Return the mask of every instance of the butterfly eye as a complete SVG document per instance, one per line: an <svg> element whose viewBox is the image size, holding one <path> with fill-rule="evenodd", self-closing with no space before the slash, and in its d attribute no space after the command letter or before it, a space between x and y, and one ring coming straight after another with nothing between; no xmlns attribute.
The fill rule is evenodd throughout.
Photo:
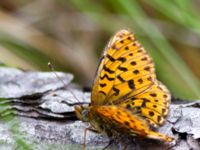
<svg viewBox="0 0 200 150"><path fill-rule="evenodd" d="M82 114L83 117L86 118L88 117L88 110L86 109L84 109L81 114Z"/></svg>

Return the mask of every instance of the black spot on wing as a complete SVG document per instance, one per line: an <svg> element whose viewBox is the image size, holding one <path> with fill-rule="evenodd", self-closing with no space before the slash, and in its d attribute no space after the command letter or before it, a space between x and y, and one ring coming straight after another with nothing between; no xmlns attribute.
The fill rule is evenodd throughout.
<svg viewBox="0 0 200 150"><path fill-rule="evenodd" d="M117 77L117 80L118 78L121 82L125 82L125 81L119 74Z"/></svg>
<svg viewBox="0 0 200 150"><path fill-rule="evenodd" d="M146 61L147 59L147 57L144 57L140 60L142 61Z"/></svg>
<svg viewBox="0 0 200 150"><path fill-rule="evenodd" d="M104 65L103 68L105 71L111 74L115 73L115 71L111 70L110 69L105 66L107 65Z"/></svg>
<svg viewBox="0 0 200 150"><path fill-rule="evenodd" d="M150 100L146 98L142 98L143 102L142 103L142 107L146 107L146 103L149 102L150 102Z"/></svg>
<svg viewBox="0 0 200 150"><path fill-rule="evenodd" d="M129 50L129 47L127 46L126 45L125 50Z"/></svg>
<svg viewBox="0 0 200 150"><path fill-rule="evenodd" d="M152 81L153 81L152 77L148 77L147 80Z"/></svg>
<svg viewBox="0 0 200 150"><path fill-rule="evenodd" d="M138 71L137 69L132 72L135 74L139 74L139 69Z"/></svg>
<svg viewBox="0 0 200 150"><path fill-rule="evenodd" d="M143 79L139 78L141 79L138 79L138 83L142 84L143 83Z"/></svg>
<svg viewBox="0 0 200 150"><path fill-rule="evenodd" d="M106 86L106 83L101 83L99 84L102 88Z"/></svg>
<svg viewBox="0 0 200 150"><path fill-rule="evenodd" d="M133 56L133 53L129 53L129 56Z"/></svg>
<svg viewBox="0 0 200 150"><path fill-rule="evenodd" d="M160 124L161 120L161 116L159 114L157 117L157 122L159 122Z"/></svg>
<svg viewBox="0 0 200 150"><path fill-rule="evenodd" d="M112 62L116 61L115 60L113 57L107 54L107 58Z"/></svg>
<svg viewBox="0 0 200 150"><path fill-rule="evenodd" d="M166 112L167 110L163 108L162 110L162 114L166 114Z"/></svg>
<svg viewBox="0 0 200 150"><path fill-rule="evenodd" d="M137 46L137 44L135 42L131 45L136 46Z"/></svg>
<svg viewBox="0 0 200 150"><path fill-rule="evenodd" d="M118 69L121 71L128 71L128 69L124 67L119 66Z"/></svg>
<svg viewBox="0 0 200 150"><path fill-rule="evenodd" d="M155 97L158 95L155 93L150 93L150 96Z"/></svg>
<svg viewBox="0 0 200 150"><path fill-rule="evenodd" d="M128 85L130 89L134 89L135 88L134 81L132 79L128 81Z"/></svg>
<svg viewBox="0 0 200 150"><path fill-rule="evenodd" d="M143 101L142 103L142 107L146 107L146 101Z"/></svg>
<svg viewBox="0 0 200 150"><path fill-rule="evenodd" d="M133 60L130 64L134 66L134 65L138 64L134 61Z"/></svg>
<svg viewBox="0 0 200 150"><path fill-rule="evenodd" d="M142 98L143 101L148 102L152 102L150 100L146 98Z"/></svg>
<svg viewBox="0 0 200 150"><path fill-rule="evenodd" d="M132 38L130 36L126 39L131 40L132 40Z"/></svg>
<svg viewBox="0 0 200 150"><path fill-rule="evenodd" d="M165 94L162 96L165 98L167 98L167 95Z"/></svg>
<svg viewBox="0 0 200 150"><path fill-rule="evenodd" d="M123 57L119 57L121 58L116 59L122 62L125 62L126 60L127 59Z"/></svg>
<svg viewBox="0 0 200 150"><path fill-rule="evenodd" d="M150 71L150 67L148 66L146 66L145 68L144 66L144 70L149 71Z"/></svg>
<svg viewBox="0 0 200 150"><path fill-rule="evenodd" d="M131 124L127 121L125 121L124 124L128 126Z"/></svg>
<svg viewBox="0 0 200 150"><path fill-rule="evenodd" d="M152 116L154 116L154 112L153 111L149 111L149 115Z"/></svg>
<svg viewBox="0 0 200 150"><path fill-rule="evenodd" d="M120 90L114 87L113 86L113 91L115 91L114 95L116 96L119 95Z"/></svg>
<svg viewBox="0 0 200 150"><path fill-rule="evenodd" d="M156 99L153 101L156 102L156 103L160 101Z"/></svg>
<svg viewBox="0 0 200 150"><path fill-rule="evenodd" d="M109 81L113 81L114 79L115 78L111 78L106 74L103 76L99 78L102 80L105 78L109 80Z"/></svg>

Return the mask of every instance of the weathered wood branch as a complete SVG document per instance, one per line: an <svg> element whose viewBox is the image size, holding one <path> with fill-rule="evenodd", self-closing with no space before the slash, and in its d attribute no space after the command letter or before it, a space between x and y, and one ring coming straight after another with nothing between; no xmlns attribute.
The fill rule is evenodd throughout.
<svg viewBox="0 0 200 150"><path fill-rule="evenodd" d="M16 145L15 137L10 129L11 120L7 121L6 117L11 115L15 116L13 119L18 127L18 134L22 136L27 141L35 146L33 149L45 149L44 147L49 144L58 144L58 147L73 145L73 147L77 145L81 147L84 139L84 130L88 125L79 121L78 121L75 115L73 105L81 103L90 103L90 93L84 91L80 89L75 85L71 83L73 76L72 74L59 73L59 75L68 87L64 87L62 83L52 73L32 72L25 72L17 69L7 68L0 68L0 118L1 116L0 125L0 149L5 148L10 148ZM163 127L159 128L159 131L175 138L175 142L168 144L158 141L152 140L128 138L123 140L123 144L119 144L120 142L111 145L110 149L116 149L125 144L127 149L142 149L140 150L153 149L161 150L166 149L184 150L193 149L200 149L199 143L200 133L200 101L190 102L182 104L179 102L175 104L172 103L167 121ZM92 132L88 132L87 137L87 148L102 148L108 144L109 139L106 137Z"/></svg>

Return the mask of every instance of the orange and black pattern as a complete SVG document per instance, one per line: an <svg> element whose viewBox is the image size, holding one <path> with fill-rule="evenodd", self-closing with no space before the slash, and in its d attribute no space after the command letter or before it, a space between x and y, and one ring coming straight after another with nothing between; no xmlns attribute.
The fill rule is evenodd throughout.
<svg viewBox="0 0 200 150"><path fill-rule="evenodd" d="M117 33L114 36L110 41L104 51L97 71L92 90L91 99L91 103L87 110L89 115L88 115L86 120L90 122L92 126L101 132L101 130L108 130L109 127L117 127L116 130L122 133L139 136L142 137L158 139L165 141L172 141L172 138L157 132L151 130L150 126L156 127L162 125L166 119L165 119L169 111L171 96L167 88L160 82L156 78L154 65L151 57L136 39L134 34L127 30L122 30ZM79 109L79 115L83 109Z"/></svg>

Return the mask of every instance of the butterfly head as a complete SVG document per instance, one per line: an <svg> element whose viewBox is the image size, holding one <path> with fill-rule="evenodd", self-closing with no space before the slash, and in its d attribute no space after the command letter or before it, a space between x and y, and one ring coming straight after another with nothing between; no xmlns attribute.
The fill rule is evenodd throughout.
<svg viewBox="0 0 200 150"><path fill-rule="evenodd" d="M73 108L75 108L76 116L81 120L85 122L88 122L88 106L78 105Z"/></svg>

